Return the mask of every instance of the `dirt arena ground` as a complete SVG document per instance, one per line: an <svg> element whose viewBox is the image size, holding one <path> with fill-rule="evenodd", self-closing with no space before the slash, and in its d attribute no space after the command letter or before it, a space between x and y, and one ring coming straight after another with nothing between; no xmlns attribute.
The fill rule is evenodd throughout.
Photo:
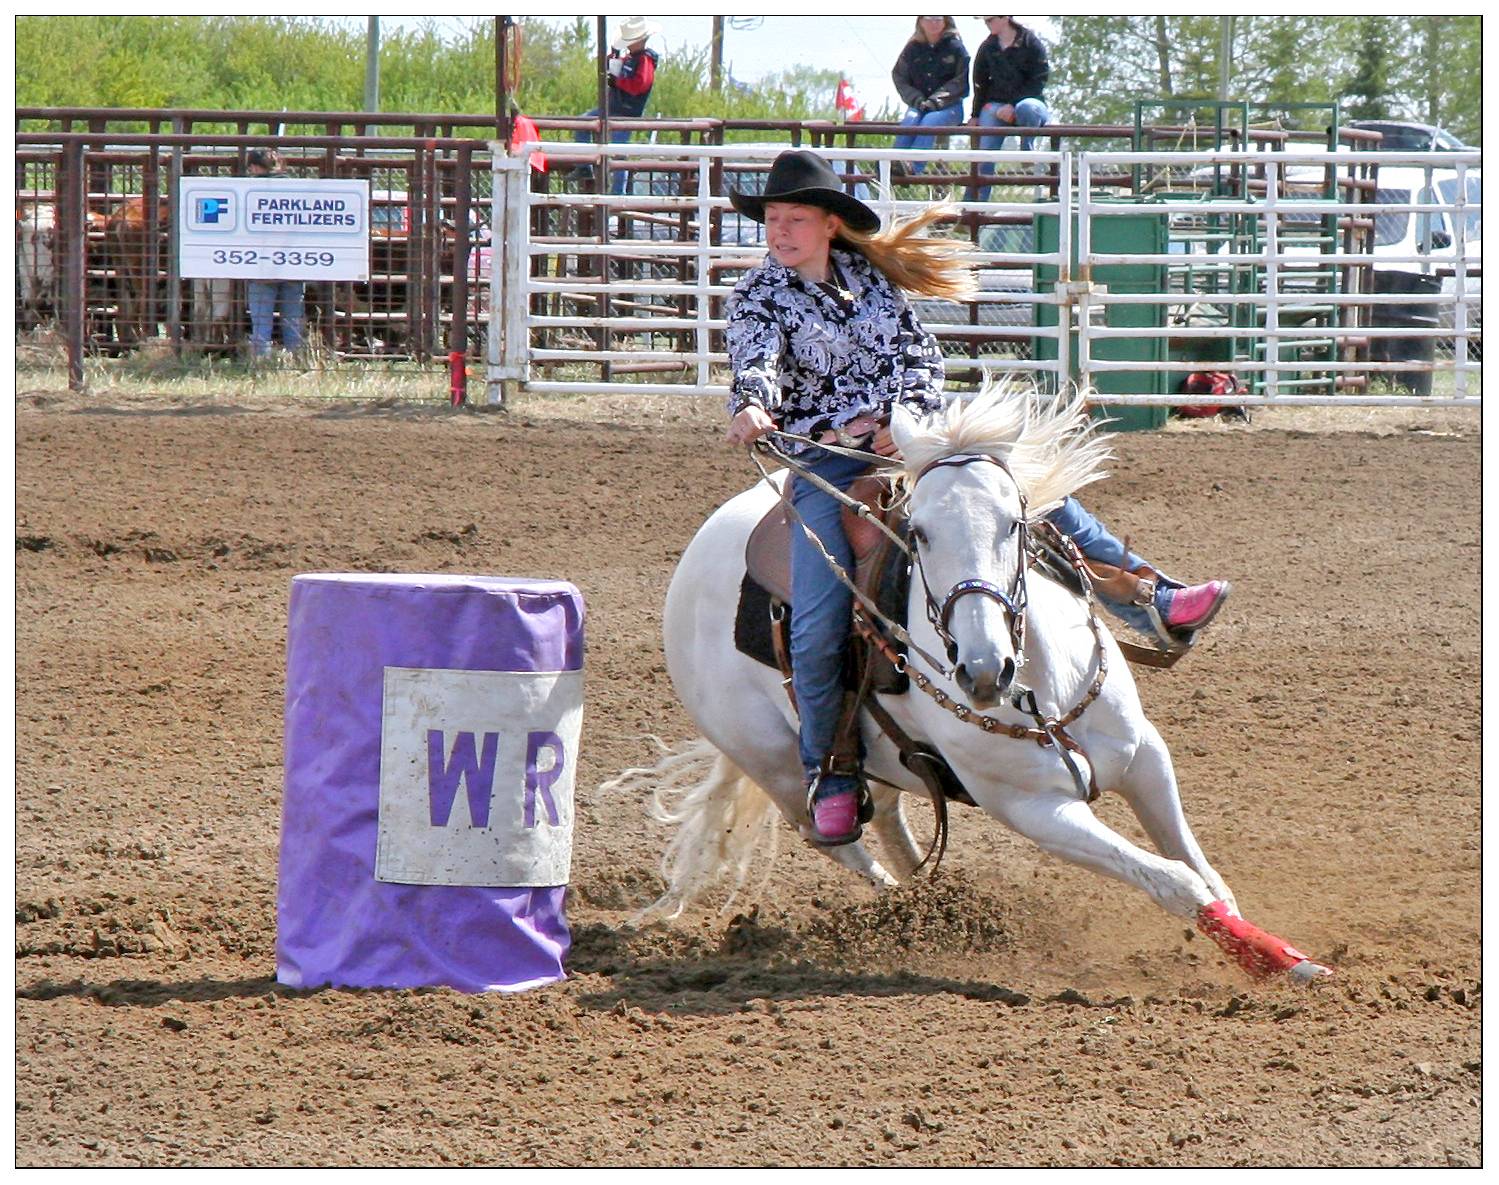
<svg viewBox="0 0 1499 1185"><path fill-rule="evenodd" d="M1138 674L1147 708L1172 747L1196 833L1250 916L1339 970L1316 990L1252 984L1206 941L1132 891L1043 856L986 817L960 812L940 876L881 898L784 833L778 871L742 912L703 908L668 926L634 932L624 921L654 894L663 836L636 801L599 793L600 781L653 755L645 734L691 735L660 658L658 612L674 560L706 513L754 475L720 445L713 403L535 400L504 413L222 400L190 404L22 391L17 408L16 1162L20 1165L1476 1165L1480 1163L1479 430L1477 416L1258 421L1251 430L1199 426L1121 438L1116 476L1090 496L1095 509L1171 570L1232 578L1236 594L1198 651L1172 672ZM589 603L587 697L570 915L575 941L567 983L522 995L281 989L273 978L286 607L292 575L324 569L539 574L574 580ZM1105 800L1102 816L1135 837L1122 803Z"/></svg>

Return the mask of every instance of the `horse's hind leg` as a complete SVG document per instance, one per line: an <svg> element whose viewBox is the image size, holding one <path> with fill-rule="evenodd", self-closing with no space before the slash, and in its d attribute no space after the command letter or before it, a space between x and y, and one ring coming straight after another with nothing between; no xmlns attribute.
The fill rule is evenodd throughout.
<svg viewBox="0 0 1499 1185"><path fill-rule="evenodd" d="M805 840L811 840L817 833L807 810L796 744L796 734L777 710L768 705L747 699L738 706L736 725L760 740L755 750L729 752L731 760L769 796L783 816ZM874 858L862 841L830 848L814 845L830 859L879 888L895 887L899 882Z"/></svg>
<svg viewBox="0 0 1499 1185"><path fill-rule="evenodd" d="M874 789L875 811L870 828L880 840L882 850L896 878L903 881L910 877L920 863L924 855L917 846L911 833L904 806L904 793L882 787Z"/></svg>
<svg viewBox="0 0 1499 1185"><path fill-rule="evenodd" d="M1194 836L1185 817L1169 752L1156 730L1147 722L1147 734L1116 789L1123 796L1161 854L1170 859L1183 861L1201 877L1218 900L1226 902L1234 914L1239 913L1234 896L1217 872L1210 866Z"/></svg>

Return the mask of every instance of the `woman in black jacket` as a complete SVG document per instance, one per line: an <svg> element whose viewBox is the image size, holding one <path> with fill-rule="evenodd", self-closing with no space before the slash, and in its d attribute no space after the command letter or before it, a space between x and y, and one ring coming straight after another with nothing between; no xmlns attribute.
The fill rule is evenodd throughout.
<svg viewBox="0 0 1499 1185"><path fill-rule="evenodd" d="M1008 16L983 17L990 34L973 57L973 124L987 128L1009 127L1030 128L1043 126L1050 121L1050 112L1042 96L1050 71L1046 47L1034 33ZM988 136L972 138L976 147L986 150L1003 150L1010 144L1010 137ZM993 175L994 165L986 161L977 168L980 174ZM1021 139L1021 151L1031 151L1035 139L1028 136ZM977 201L988 201L989 189L986 185L976 192Z"/></svg>
<svg viewBox="0 0 1499 1185"><path fill-rule="evenodd" d="M910 110L901 122L905 126L934 127L962 126L963 121L963 101L969 92L969 56L959 36L953 16L931 17L917 17L915 30L903 49L892 72L892 78L899 94ZM902 134L895 139L895 148L925 150L933 148L934 137ZM919 173L924 170L924 163L917 163L912 171Z"/></svg>

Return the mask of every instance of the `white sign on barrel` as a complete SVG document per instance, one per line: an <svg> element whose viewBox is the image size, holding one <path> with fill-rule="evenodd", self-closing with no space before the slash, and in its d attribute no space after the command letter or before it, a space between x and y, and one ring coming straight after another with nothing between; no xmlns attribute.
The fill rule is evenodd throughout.
<svg viewBox="0 0 1499 1185"><path fill-rule="evenodd" d="M232 278L277 280L364 281L369 279L369 184L367 180L306 180L290 178L183 177L178 191L180 275L185 278Z"/></svg>
<svg viewBox="0 0 1499 1185"><path fill-rule="evenodd" d="M583 671L518 672L384 668L376 880L406 884L494 886L555 886L569 881L572 841L574 792L583 706Z"/></svg>

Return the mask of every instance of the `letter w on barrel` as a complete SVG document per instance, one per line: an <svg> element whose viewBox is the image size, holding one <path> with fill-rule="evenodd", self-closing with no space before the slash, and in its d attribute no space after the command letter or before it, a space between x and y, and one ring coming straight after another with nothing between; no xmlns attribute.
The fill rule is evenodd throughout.
<svg viewBox="0 0 1499 1185"><path fill-rule="evenodd" d="M431 826L447 827L460 782L466 789L471 827L488 828L499 738L498 733L484 732L481 741L474 732L458 731L449 750L443 730L427 730L429 810ZM550 789L564 771L565 751L561 739L551 732L532 732L528 734L525 778L524 827L536 827L536 800L539 795L545 807L547 820L554 827L562 822ZM543 755L551 754L550 767L541 769Z"/></svg>

